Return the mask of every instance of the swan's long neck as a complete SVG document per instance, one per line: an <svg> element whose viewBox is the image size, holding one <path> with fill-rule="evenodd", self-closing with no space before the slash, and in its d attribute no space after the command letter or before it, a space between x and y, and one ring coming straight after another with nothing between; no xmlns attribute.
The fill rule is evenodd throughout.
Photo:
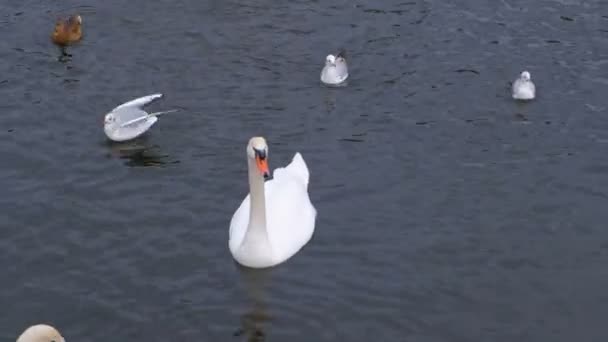
<svg viewBox="0 0 608 342"><path fill-rule="evenodd" d="M250 158L248 158L248 167L250 190L250 208L249 223L246 235L246 237L253 235L257 238L263 238L267 239L266 220L265 192L264 187L264 180L257 169L255 162Z"/></svg>

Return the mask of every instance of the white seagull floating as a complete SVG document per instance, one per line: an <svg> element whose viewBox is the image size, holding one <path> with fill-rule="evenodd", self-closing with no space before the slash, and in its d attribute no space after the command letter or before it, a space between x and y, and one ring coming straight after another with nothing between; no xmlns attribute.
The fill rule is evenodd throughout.
<svg viewBox="0 0 608 342"><path fill-rule="evenodd" d="M342 51L335 56L331 54L326 57L325 65L321 73L320 78L323 83L329 85L337 85L343 83L349 77L345 53L346 52Z"/></svg>
<svg viewBox="0 0 608 342"><path fill-rule="evenodd" d="M287 260L299 251L311 238L315 229L316 211L310 200L308 192L309 172L305 162L300 153L295 154L291 163L285 167L275 169L273 179L265 182L264 179L270 176L268 166L268 147L264 138L260 137L253 137L249 142L246 149L248 168L248 174L250 191L232 217L229 233L229 248L232 255L237 262L244 266L255 268L264 268L277 265Z"/></svg>
<svg viewBox="0 0 608 342"><path fill-rule="evenodd" d="M146 132L158 120L157 116L167 113L178 111L176 110L171 110L152 113L148 113L142 109L144 106L158 99L163 97L163 94L153 94L135 99L125 103L115 108L109 113L105 115L104 122L104 131L107 137L112 140L118 142L130 140L136 138Z"/></svg>
<svg viewBox="0 0 608 342"><path fill-rule="evenodd" d="M531 74L527 71L523 71L513 84L512 89L512 95L514 99L521 100L531 100L535 98L535 86L531 79Z"/></svg>

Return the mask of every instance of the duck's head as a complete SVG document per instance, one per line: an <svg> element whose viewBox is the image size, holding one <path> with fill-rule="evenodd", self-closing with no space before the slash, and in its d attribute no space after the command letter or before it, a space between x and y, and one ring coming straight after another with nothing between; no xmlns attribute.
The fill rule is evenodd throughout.
<svg viewBox="0 0 608 342"><path fill-rule="evenodd" d="M16 342L65 342L65 340L58 331L53 327L49 325L43 324L39 324L30 327L25 330L18 338Z"/></svg>
<svg viewBox="0 0 608 342"><path fill-rule="evenodd" d="M327 54L326 61L326 65L335 65L335 63L336 59L334 55L330 54L328 56Z"/></svg>
<svg viewBox="0 0 608 342"><path fill-rule="evenodd" d="M73 15L69 17L67 21L68 26L72 27L73 26L81 26L82 24L82 17L79 15Z"/></svg>
<svg viewBox="0 0 608 342"><path fill-rule="evenodd" d="M527 71L523 71L520 76L524 81L529 81L531 78L531 76L529 72Z"/></svg>
<svg viewBox="0 0 608 342"><path fill-rule="evenodd" d="M264 178L268 178L270 175L268 165L268 147L266 142L263 137L254 137L250 139L247 148L247 154L249 159L255 162L258 170Z"/></svg>

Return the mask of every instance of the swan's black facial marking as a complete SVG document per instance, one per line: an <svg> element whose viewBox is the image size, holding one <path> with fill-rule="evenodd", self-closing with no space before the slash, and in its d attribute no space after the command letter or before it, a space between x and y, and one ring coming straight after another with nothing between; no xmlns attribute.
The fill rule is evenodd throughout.
<svg viewBox="0 0 608 342"><path fill-rule="evenodd" d="M265 149L261 150L254 148L253 149L256 156L257 157L261 160L265 160L267 156L266 151Z"/></svg>

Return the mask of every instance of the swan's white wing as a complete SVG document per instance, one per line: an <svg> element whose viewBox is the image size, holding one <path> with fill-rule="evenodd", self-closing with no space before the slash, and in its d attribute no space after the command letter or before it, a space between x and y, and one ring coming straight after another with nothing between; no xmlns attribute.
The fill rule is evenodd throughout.
<svg viewBox="0 0 608 342"><path fill-rule="evenodd" d="M299 251L311 238L314 231L316 215L316 210L310 201L306 186L301 180L290 174L286 173L284 177L276 179L267 186L267 227L269 239L277 260L284 261Z"/></svg>
<svg viewBox="0 0 608 342"><path fill-rule="evenodd" d="M163 94L159 93L158 94L154 94L145 96L138 98L132 100L122 104L115 108L114 109L113 111L116 111L120 109L127 108L137 108L141 109L142 108L146 105L158 99L163 97Z"/></svg>
<svg viewBox="0 0 608 342"><path fill-rule="evenodd" d="M286 172L300 179L302 183L304 183L307 189L309 178L309 172L306 164L303 158L299 152L297 152L292 159L292 162L283 168L278 168L274 170L273 177L275 179L283 177L285 172Z"/></svg>
<svg viewBox="0 0 608 342"><path fill-rule="evenodd" d="M267 226L269 239L278 258L282 260L289 258L297 252L309 241L313 234L315 225L316 211L310 200L307 189L309 178L309 172L301 155L296 153L291 163L284 168L279 168L274 171L273 181L266 183L267 219Z"/></svg>

